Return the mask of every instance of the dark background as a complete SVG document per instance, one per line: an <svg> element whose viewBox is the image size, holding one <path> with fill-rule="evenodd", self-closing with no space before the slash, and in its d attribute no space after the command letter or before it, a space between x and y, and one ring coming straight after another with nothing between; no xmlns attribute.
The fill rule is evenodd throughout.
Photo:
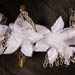
<svg viewBox="0 0 75 75"><path fill-rule="evenodd" d="M1 12L7 16L8 18L8 23L10 22L14 22L19 13L19 9L20 5L24 4L28 12L30 17L32 18L35 23L43 24L44 25L48 27L49 29L55 21L60 15L62 16L64 21L65 21L65 27L69 25L69 8L71 8L75 9L75 0L0 0L0 12ZM62 66L58 67L50 68L49 67L45 69L42 65L44 61L44 55L46 54L42 53L34 53L33 58L28 58L25 63L23 68L21 70L18 66L18 58L15 54L9 55L1 55L0 58L0 75L74 75L75 73L75 64L71 63L72 64L68 67Z"/></svg>

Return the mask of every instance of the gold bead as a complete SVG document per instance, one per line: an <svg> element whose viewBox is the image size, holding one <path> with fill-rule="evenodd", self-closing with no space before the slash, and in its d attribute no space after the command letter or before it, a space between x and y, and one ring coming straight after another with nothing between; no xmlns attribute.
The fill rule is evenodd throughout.
<svg viewBox="0 0 75 75"><path fill-rule="evenodd" d="M20 68L23 68L24 62L24 60L22 59L20 59L19 64L18 64Z"/></svg>
<svg viewBox="0 0 75 75"><path fill-rule="evenodd" d="M24 5L21 5L20 8L22 11L26 11L26 9Z"/></svg>

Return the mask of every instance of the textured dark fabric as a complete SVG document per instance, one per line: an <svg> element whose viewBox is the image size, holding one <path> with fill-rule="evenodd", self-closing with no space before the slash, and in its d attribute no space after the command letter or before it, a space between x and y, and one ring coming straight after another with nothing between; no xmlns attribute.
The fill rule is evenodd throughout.
<svg viewBox="0 0 75 75"><path fill-rule="evenodd" d="M0 12L4 13L8 18L8 23L10 22L14 22L19 13L19 6L23 4L25 5L28 12L29 12L29 16L31 16L31 17L35 23L43 24L44 25L50 28L55 21L60 15L62 16L64 21L65 21L65 27L68 26L69 22L69 8L71 8L75 9L75 0L0 0ZM33 57L32 58L28 58L25 63L23 68L21 70L18 66L18 59L16 55L15 54L11 55L1 55L0 58L0 75L74 75L75 73L75 64L70 63L72 64L68 67L63 66L51 68L47 67L49 68L44 69L42 65L44 61L44 55L46 54L42 53L34 53Z"/></svg>

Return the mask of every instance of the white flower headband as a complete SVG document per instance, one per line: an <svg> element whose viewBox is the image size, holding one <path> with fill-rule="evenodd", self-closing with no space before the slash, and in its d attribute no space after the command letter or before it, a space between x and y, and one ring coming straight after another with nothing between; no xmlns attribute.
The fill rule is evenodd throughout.
<svg viewBox="0 0 75 75"><path fill-rule="evenodd" d="M34 23L30 17L29 17L27 12L24 9L24 7L21 7L20 11L21 11L20 15L18 17L15 22L16 23L9 24L9 26L4 25L0 25L0 54L9 54L13 53L17 50L18 50L19 47L21 47L20 52L19 58L20 60L19 65L22 69L23 65L23 64L25 57L25 56L30 57L32 57L32 55L34 51L39 52L47 52L45 59L45 61L43 65L44 67L48 67L47 66L49 63L51 67L55 64L57 66L61 65L62 64L70 65L70 61L73 61L71 62L75 63L75 57L74 55L75 51L75 47L72 45L75 45L75 29L71 27L65 28L64 27L64 21L63 21L61 16L57 19L55 23L51 28L51 30L49 30L49 29L45 27ZM21 54L21 58L20 56Z"/></svg>

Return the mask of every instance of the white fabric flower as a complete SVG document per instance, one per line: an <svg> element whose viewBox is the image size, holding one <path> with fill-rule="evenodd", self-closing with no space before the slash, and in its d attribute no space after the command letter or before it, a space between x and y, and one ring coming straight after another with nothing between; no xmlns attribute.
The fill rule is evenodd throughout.
<svg viewBox="0 0 75 75"><path fill-rule="evenodd" d="M7 48L4 53L5 54L10 54L14 52L21 46L21 52L26 56L27 56L31 57L34 50L34 43L35 43L39 40L43 38L43 34L46 34L47 32L48 31L49 33L49 30L47 30L48 29L43 26L37 25L36 27L38 31L39 32L35 32L31 24L29 24L26 20L25 22L22 18L18 18L15 22L15 24L10 25L10 29L12 30L11 35L7 42ZM43 32L38 29L40 28L44 28L45 29L45 33L41 33Z"/></svg>
<svg viewBox="0 0 75 75"><path fill-rule="evenodd" d="M69 59L70 61L70 57L72 57L74 52L75 52L74 47L70 47L70 45L75 45L75 29L71 28L64 28L64 23L61 16L56 20L56 21L54 25L51 27L51 31L45 35L45 37L37 42L35 46L35 51L38 52L46 52L48 49L47 55L48 53L48 57L49 63L53 65L53 64L56 60L57 58L58 60L58 55L59 53L65 58L64 63L65 64L69 65L70 64Z"/></svg>

